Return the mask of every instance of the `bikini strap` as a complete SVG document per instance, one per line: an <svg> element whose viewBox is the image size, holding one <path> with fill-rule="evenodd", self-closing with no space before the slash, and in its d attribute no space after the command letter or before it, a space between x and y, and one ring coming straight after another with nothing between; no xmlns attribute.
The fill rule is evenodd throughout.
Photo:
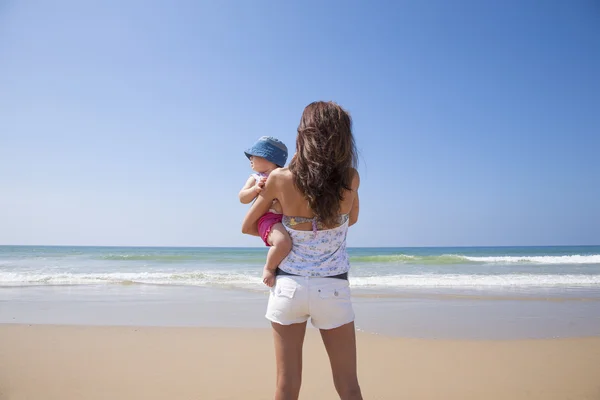
<svg viewBox="0 0 600 400"><path fill-rule="evenodd" d="M294 226L299 224L311 222L315 226L316 222L317 217L310 218L306 217L292 217L284 216L284 217L290 226Z"/></svg>
<svg viewBox="0 0 600 400"><path fill-rule="evenodd" d="M295 226L299 224L306 223L310 222L312 225L312 229L315 234L317 233L319 225L318 218L316 217L311 218L305 217L293 217L283 216L284 224L291 227ZM344 224L349 218L348 214L341 214L340 217L340 225Z"/></svg>

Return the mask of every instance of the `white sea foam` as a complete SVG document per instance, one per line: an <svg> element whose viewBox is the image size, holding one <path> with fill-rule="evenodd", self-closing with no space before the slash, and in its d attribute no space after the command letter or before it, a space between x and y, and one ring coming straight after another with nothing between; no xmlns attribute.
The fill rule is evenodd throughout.
<svg viewBox="0 0 600 400"><path fill-rule="evenodd" d="M164 272L143 272L81 273L26 273L0 272L0 285L14 286L31 285L78 285L101 284L149 284L207 286L221 286L225 285L242 286L261 283L259 278L243 274L199 271L193 272L170 273Z"/></svg>
<svg viewBox="0 0 600 400"><path fill-rule="evenodd" d="M572 255L518 256L470 256L458 254L426 255L409 255L400 253L398 254L357 256L351 257L351 261L361 263L396 264L433 265L469 264L473 263L490 264L535 264L554 265L561 264L565 265L572 264L596 264L600 265L600 254L588 255Z"/></svg>
<svg viewBox="0 0 600 400"><path fill-rule="evenodd" d="M394 275L367 277L356 277L351 279L352 285L358 287L386 287L390 288L397 287L557 287L580 286L600 286L600 275L545 275L523 274L485 275L441 274L426 274L422 275Z"/></svg>
<svg viewBox="0 0 600 400"><path fill-rule="evenodd" d="M552 256L487 256L483 257L461 256L463 258L470 261L488 263L525 263L548 264L546 265L555 264L600 264L600 255L596 254L597 255L574 255Z"/></svg>
<svg viewBox="0 0 600 400"><path fill-rule="evenodd" d="M197 271L182 273L154 272L130 273L123 272L103 273L28 273L0 272L0 286L57 285L124 284L147 284L166 285L252 287L257 287L263 284L258 276L236 273ZM355 287L380 287L384 288L403 287L532 287L600 286L600 274L583 275L571 274L513 274L491 275L455 274L401 274L364 277L350 277L351 285Z"/></svg>

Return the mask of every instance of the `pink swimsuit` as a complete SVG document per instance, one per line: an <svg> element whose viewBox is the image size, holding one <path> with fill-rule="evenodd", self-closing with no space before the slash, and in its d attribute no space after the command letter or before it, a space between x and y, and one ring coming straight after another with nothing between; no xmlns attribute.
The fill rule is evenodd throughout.
<svg viewBox="0 0 600 400"><path fill-rule="evenodd" d="M266 246L271 246L268 241L269 236L273 226L278 223L282 223L282 214L277 213L270 210L266 213L258 220L258 229L260 236L264 242ZM257 174L259 173L251 175L256 179L257 183L261 178L269 177L265 174Z"/></svg>

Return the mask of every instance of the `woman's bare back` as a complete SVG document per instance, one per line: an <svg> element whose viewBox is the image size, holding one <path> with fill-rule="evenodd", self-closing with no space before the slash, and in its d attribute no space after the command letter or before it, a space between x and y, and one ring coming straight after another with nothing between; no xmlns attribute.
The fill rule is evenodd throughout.
<svg viewBox="0 0 600 400"><path fill-rule="evenodd" d="M284 215L289 216L312 218L314 214L310 208L308 202L305 197L294 184L294 177L292 172L287 168L282 168L274 172L269 180L272 180L274 196L279 200ZM359 175L357 171L353 169L350 173L353 174L351 190L345 190L344 196L340 206L340 214L350 214L350 218L349 225L355 224L358 213L358 197ZM309 230L313 228L309 222L295 226L294 228L300 230Z"/></svg>

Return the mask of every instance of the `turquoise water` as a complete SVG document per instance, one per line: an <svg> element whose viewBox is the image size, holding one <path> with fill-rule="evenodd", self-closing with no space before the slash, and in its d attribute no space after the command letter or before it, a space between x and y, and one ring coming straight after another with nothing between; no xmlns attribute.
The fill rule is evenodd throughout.
<svg viewBox="0 0 600 400"><path fill-rule="evenodd" d="M433 288L490 290L543 288L566 289L580 288L600 289L600 246L555 246L551 247L472 247L440 248L354 248L349 250L352 265L351 283L355 289L373 292L407 289ZM253 289L262 288L260 276L267 249L263 248L181 248L0 246L0 286L77 285L117 285L130 284L153 285L180 285Z"/></svg>
<svg viewBox="0 0 600 400"><path fill-rule="evenodd" d="M600 335L600 246L574 247L412 248L350 248L352 268L350 278L358 329L373 333L417 337L456 338L543 338ZM0 246L0 323L21 323L130 325L268 327L264 312L268 291L260 279L267 248L159 248Z"/></svg>

